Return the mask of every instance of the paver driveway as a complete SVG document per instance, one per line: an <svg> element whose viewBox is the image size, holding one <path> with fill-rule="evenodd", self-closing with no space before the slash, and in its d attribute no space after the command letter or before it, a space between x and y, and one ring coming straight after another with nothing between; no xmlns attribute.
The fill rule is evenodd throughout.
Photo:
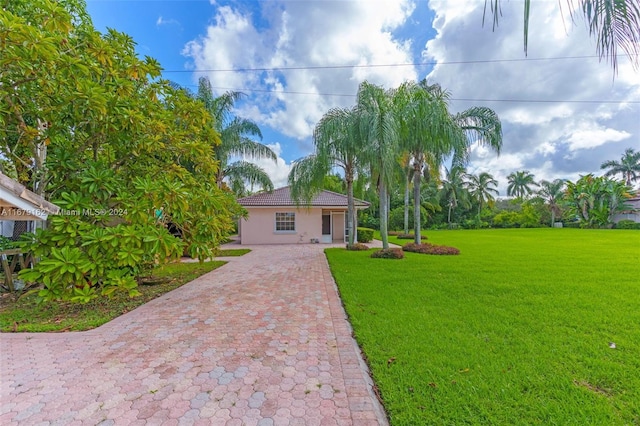
<svg viewBox="0 0 640 426"><path fill-rule="evenodd" d="M202 277L96 329L85 332L50 334L0 334L1 354L0 425L164 425L193 424L216 425L386 425L386 418L371 391L369 376L365 372L320 245L308 245L251 247L253 251Z"/></svg>

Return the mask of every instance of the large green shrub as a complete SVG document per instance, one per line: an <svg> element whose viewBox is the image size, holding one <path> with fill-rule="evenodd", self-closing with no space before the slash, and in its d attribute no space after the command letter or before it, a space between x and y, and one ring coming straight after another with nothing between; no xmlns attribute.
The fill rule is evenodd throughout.
<svg viewBox="0 0 640 426"><path fill-rule="evenodd" d="M374 230L369 228L359 227L357 229L357 236L358 242L367 243L371 242L373 240L374 234Z"/></svg>
<svg viewBox="0 0 640 426"><path fill-rule="evenodd" d="M632 220L625 219L620 221L616 223L615 228L618 229L640 229L640 223Z"/></svg>

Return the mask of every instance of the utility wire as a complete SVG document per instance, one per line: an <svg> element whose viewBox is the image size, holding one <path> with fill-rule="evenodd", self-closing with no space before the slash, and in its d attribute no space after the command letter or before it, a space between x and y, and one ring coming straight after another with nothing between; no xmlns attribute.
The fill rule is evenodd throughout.
<svg viewBox="0 0 640 426"><path fill-rule="evenodd" d="M463 64L477 64L492 63L536 61L565 60L599 58L598 56L592 55L588 56L572 56L541 58L500 59L460 61L447 61L439 62L435 61L427 62L386 64L370 64L340 65L318 66L270 67L226 69L204 69L182 70L164 70L163 73L190 73L213 72L257 72L278 71L301 70L345 69L356 68L379 68L392 67L450 65Z"/></svg>
<svg viewBox="0 0 640 426"><path fill-rule="evenodd" d="M522 99L484 99L462 98L449 98L449 100L454 101L485 102L523 103L565 103L588 104L620 104L624 103L633 104L640 104L640 101L618 100L544 100ZM346 94L324 93L310 92L288 91L261 89L242 89L223 87L212 87L213 89L240 92L254 92L263 93L282 94L305 95L321 96L342 97L355 98L358 96L354 94ZM192 87L198 87L194 85L188 85Z"/></svg>

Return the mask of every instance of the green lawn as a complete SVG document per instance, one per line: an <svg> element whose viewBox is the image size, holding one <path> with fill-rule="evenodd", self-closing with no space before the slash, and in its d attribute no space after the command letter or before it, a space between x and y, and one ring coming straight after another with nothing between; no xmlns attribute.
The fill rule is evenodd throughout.
<svg viewBox="0 0 640 426"><path fill-rule="evenodd" d="M331 249L325 250L358 341L366 355L393 425L462 424L522 424L595 425L640 424L640 232L619 230L543 229L455 231L429 231L429 242L457 247L462 251L460 256L432 256L410 253L402 260L370 259L370 253Z"/></svg>
<svg viewBox="0 0 640 426"><path fill-rule="evenodd" d="M216 256L217 257L235 257L242 256L248 253L252 250L248 249L244 248L245 249L227 249L219 250Z"/></svg>
<svg viewBox="0 0 640 426"><path fill-rule="evenodd" d="M124 294L120 294L111 298L99 297L85 304L55 302L38 304L36 293L20 298L14 302L10 294L3 294L0 300L0 332L41 332L80 331L95 328L145 303L185 284L204 274L227 263L220 261L212 261L201 263L172 263L161 266L153 272L154 277L164 278L168 281L152 285L138 285L141 296L130 298Z"/></svg>

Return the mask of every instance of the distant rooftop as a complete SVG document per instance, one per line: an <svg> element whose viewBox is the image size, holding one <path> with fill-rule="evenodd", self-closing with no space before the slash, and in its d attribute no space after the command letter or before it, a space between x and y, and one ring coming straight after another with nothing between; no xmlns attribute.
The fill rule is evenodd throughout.
<svg viewBox="0 0 640 426"><path fill-rule="evenodd" d="M292 199L289 186L277 189L271 192L265 192L238 199L239 204L246 207L293 206L297 206L296 202ZM303 206L322 207L347 207L347 196L330 191L323 190L312 200L310 204L301 201L299 205ZM354 202L355 208L364 208L369 207L370 203L355 198Z"/></svg>

